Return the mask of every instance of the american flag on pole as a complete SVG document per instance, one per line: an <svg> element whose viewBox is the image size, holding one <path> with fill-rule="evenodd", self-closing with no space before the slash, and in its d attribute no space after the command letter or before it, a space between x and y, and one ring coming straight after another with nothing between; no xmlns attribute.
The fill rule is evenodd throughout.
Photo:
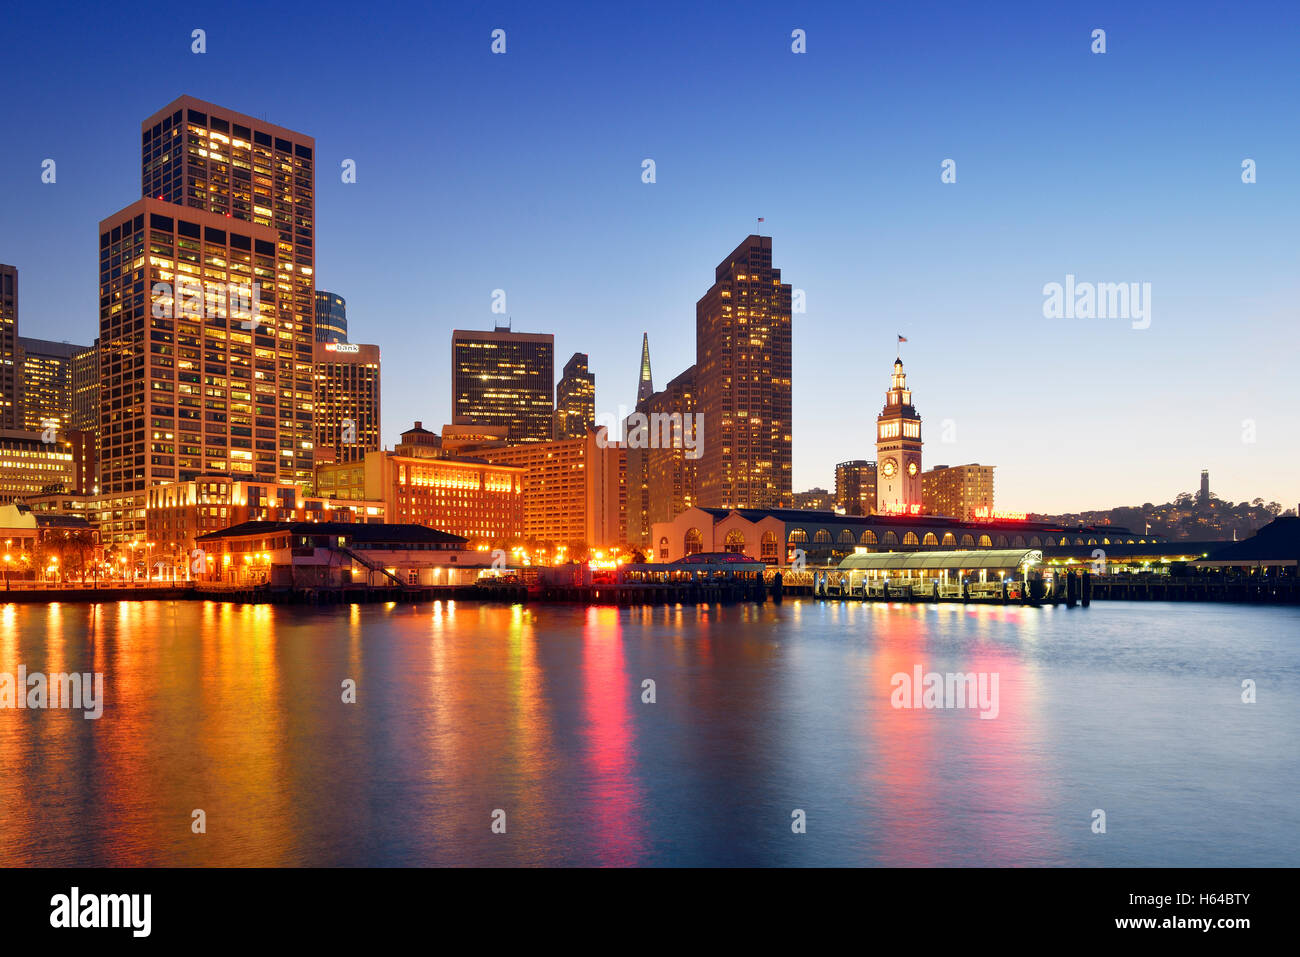
<svg viewBox="0 0 1300 957"><path fill-rule="evenodd" d="M899 343L903 343L908 341L907 338L899 334L897 338Z"/></svg>
<svg viewBox="0 0 1300 957"><path fill-rule="evenodd" d="M758 217L758 222L761 223L765 221L765 217Z"/></svg>

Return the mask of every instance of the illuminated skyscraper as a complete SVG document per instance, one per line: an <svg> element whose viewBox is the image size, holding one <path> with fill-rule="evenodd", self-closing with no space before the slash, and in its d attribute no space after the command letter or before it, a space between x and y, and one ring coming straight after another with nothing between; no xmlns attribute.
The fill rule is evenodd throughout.
<svg viewBox="0 0 1300 957"><path fill-rule="evenodd" d="M588 355L576 352L565 365L562 377L556 387L553 439L576 439L585 438L589 429L595 426L595 396L594 375L588 371Z"/></svg>
<svg viewBox="0 0 1300 957"><path fill-rule="evenodd" d="M75 355L87 347L18 336L19 398L21 413L21 427L31 431L43 431L53 428L61 433L72 427L73 411L73 360Z"/></svg>
<svg viewBox="0 0 1300 957"><path fill-rule="evenodd" d="M20 424L20 412L18 404L19 379L17 365L18 281L18 273L16 267L0 263L0 429L16 429Z"/></svg>
<svg viewBox="0 0 1300 957"><path fill-rule="evenodd" d="M834 503L836 508L843 509L844 514L864 516L874 514L877 502L877 485L876 463L863 460L854 460L837 464L835 470L835 492Z"/></svg>
<svg viewBox="0 0 1300 957"><path fill-rule="evenodd" d="M294 483L301 430L292 413L296 378L296 322L281 319L275 277L284 273L277 233L272 228L147 198L129 206L100 223L100 402L101 534L106 543L137 540L144 534L145 491L154 485L189 481L204 473L230 474L241 479ZM260 300L251 295L254 282L260 283Z"/></svg>
<svg viewBox="0 0 1300 957"><path fill-rule="evenodd" d="M648 341L648 333L643 333L643 342L639 376L637 400L638 404L648 399L654 392Z"/></svg>
<svg viewBox="0 0 1300 957"><path fill-rule="evenodd" d="M792 503L791 468L791 286L781 282L780 270L772 268L771 238L751 234L716 268L714 284L697 303L696 379L698 410L703 416L703 455L698 464L698 504L704 507L762 508L787 507Z"/></svg>
<svg viewBox="0 0 1300 957"><path fill-rule="evenodd" d="M281 481L304 485L313 482L312 418L314 327L315 323L314 252L314 138L192 97L182 96L142 122L142 196L197 209L221 218L272 229L275 248L274 273L251 277L261 283L261 301L276 306L265 319L273 353L258 352L258 379L266 382L264 364L275 364L278 474ZM208 279L210 270L225 272L219 264L200 262L187 242L194 238L181 236L177 254L179 271ZM253 239L252 229L242 234Z"/></svg>
<svg viewBox="0 0 1300 957"><path fill-rule="evenodd" d="M380 348L376 345L353 344L334 342L317 342L315 350L315 445L325 459L325 450L332 450L333 461L347 462L364 460L366 452L380 450Z"/></svg>
<svg viewBox="0 0 1300 957"><path fill-rule="evenodd" d="M315 294L315 338L317 342L347 342L348 336L346 312L346 302L342 296L318 289Z"/></svg>
<svg viewBox="0 0 1300 957"><path fill-rule="evenodd" d="M509 443L550 441L552 430L554 371L554 337L549 334L517 333L506 327L497 327L492 331L454 330L452 334L452 399L453 425L507 426Z"/></svg>

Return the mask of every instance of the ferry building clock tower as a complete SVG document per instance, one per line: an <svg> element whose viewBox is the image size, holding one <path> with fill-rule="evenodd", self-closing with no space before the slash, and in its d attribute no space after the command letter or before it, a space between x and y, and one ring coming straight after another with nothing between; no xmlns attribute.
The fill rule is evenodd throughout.
<svg viewBox="0 0 1300 957"><path fill-rule="evenodd" d="M921 419L913 406L911 394L906 385L906 378L900 356L894 363L890 388L887 393L885 405L877 420L877 513L919 514L922 506Z"/></svg>

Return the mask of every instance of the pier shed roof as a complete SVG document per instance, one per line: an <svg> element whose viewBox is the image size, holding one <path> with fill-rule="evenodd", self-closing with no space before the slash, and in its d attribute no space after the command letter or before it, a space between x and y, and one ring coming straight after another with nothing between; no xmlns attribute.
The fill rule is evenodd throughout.
<svg viewBox="0 0 1300 957"><path fill-rule="evenodd" d="M895 570L899 571L945 569L1015 569L1027 564L1041 563L1043 555L1041 549L993 549L987 550L890 552L860 552L845 557L838 565L839 570Z"/></svg>

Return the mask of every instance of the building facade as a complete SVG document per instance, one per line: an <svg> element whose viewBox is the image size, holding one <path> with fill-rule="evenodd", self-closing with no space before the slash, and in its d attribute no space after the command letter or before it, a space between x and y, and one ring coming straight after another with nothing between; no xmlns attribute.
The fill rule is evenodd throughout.
<svg viewBox="0 0 1300 957"><path fill-rule="evenodd" d="M347 343L348 337L346 311L346 300L337 294L321 290L315 290L315 340L319 343Z"/></svg>
<svg viewBox="0 0 1300 957"><path fill-rule="evenodd" d="M18 272L16 267L0 263L0 430L11 430L19 428L21 421L18 397L19 379L17 355L18 306Z"/></svg>
<svg viewBox="0 0 1300 957"><path fill-rule="evenodd" d="M314 444L320 458L335 461L360 461L367 452L380 450L381 408L381 367L379 346L326 341L316 343L314 354L314 405L315 427Z"/></svg>
<svg viewBox="0 0 1300 957"><path fill-rule="evenodd" d="M654 561L671 561L700 552L736 552L778 567L834 564L858 550L885 551L990 549L1131 543L1140 537L1120 526L1074 526L1018 520L961 521L938 516L906 515L845 516L832 512L788 509L754 510L693 508L679 515L671 522L654 525ZM1158 538L1146 535L1139 540L1153 542Z"/></svg>
<svg viewBox="0 0 1300 957"><path fill-rule="evenodd" d="M100 485L118 519L100 527L107 544L143 535L144 491L155 485L192 480L201 474L222 473L265 482L299 482L303 451L311 455L312 436L301 429L311 424L311 405L298 409L299 355L293 310L278 301L276 278L284 269L276 232L270 228L147 198L131 205L100 223Z"/></svg>
<svg viewBox="0 0 1300 957"><path fill-rule="evenodd" d="M515 466L523 470L523 537L526 541L566 547L571 554L586 548L601 549L621 546L625 541L622 517L626 502L622 476L626 467L624 448L606 441L592 428L583 437L485 450L478 453L493 463Z"/></svg>
<svg viewBox="0 0 1300 957"><path fill-rule="evenodd" d="M811 510L828 511L832 510L835 501L833 493L826 489L818 487L801 492L796 492L792 494L794 508L802 510L806 509Z"/></svg>
<svg viewBox="0 0 1300 957"><path fill-rule="evenodd" d="M699 469L698 501L709 507L777 507L791 504L792 395L791 388L791 286L781 282L780 270L772 267L771 237L750 235L716 268L714 284L697 303L696 341L697 401L708 435Z"/></svg>
<svg viewBox="0 0 1300 957"><path fill-rule="evenodd" d="M837 464L835 470L835 483L834 506L849 515L870 515L875 513L877 501L877 462L863 460L854 460Z"/></svg>
<svg viewBox="0 0 1300 957"><path fill-rule="evenodd" d="M146 494L146 546L152 550L151 563L163 562L168 577L193 577L185 571L192 563L191 553L198 537L249 521L280 521L354 523L378 523L384 520L383 503L305 495L300 485L242 481L223 474L214 474L188 481L150 488ZM181 572L174 576L169 573L174 570Z"/></svg>
<svg viewBox="0 0 1300 957"><path fill-rule="evenodd" d="M492 331L454 330L452 334L452 397L453 425L506 426L510 443L550 441L552 432L554 381L554 337L549 334L517 333L506 327L497 327Z"/></svg>
<svg viewBox="0 0 1300 957"><path fill-rule="evenodd" d="M98 442L100 379L98 338L94 344L75 353L72 362L72 421L71 428L91 433Z"/></svg>
<svg viewBox="0 0 1300 957"><path fill-rule="evenodd" d="M595 395L594 374L589 372L587 354L575 353L564 366L562 377L556 387L553 439L582 439L595 422Z"/></svg>
<svg viewBox="0 0 1300 957"><path fill-rule="evenodd" d="M21 428L30 431L54 431L60 433L72 427L74 415L73 366L74 356L87 347L19 336L17 340L18 386Z"/></svg>
<svg viewBox="0 0 1300 957"><path fill-rule="evenodd" d="M73 446L64 437L57 437L52 441L45 441L42 433L23 430L0 429L0 505L52 492L71 491L74 480Z"/></svg>
<svg viewBox="0 0 1300 957"><path fill-rule="evenodd" d="M938 465L923 473L923 500L925 513L968 520L993 517L995 513L994 504L994 467L975 464L952 466Z"/></svg>
<svg viewBox="0 0 1300 957"><path fill-rule="evenodd" d="M157 257L176 260L176 269L204 281L257 280L263 307L261 327L257 330L258 366L274 363L277 433L273 450L255 446L254 452L272 451L277 458L277 479L308 486L313 479L313 356L315 313L315 216L314 137L184 95L142 122L141 196L188 208L160 214L195 224L194 210L207 214L201 228L261 242L269 230L272 249L268 254L231 244L230 273L237 264L254 265L251 276L246 272L226 277L220 264L205 257L212 240L204 233L202 260L193 244L200 238L178 233L175 254ZM258 262L249 264L247 254L253 252Z"/></svg>
<svg viewBox="0 0 1300 957"><path fill-rule="evenodd" d="M876 448L877 452L877 512L887 514L921 514L923 503L921 420L912 403L912 395L906 384L901 358L895 361L884 407L877 420Z"/></svg>
<svg viewBox="0 0 1300 957"><path fill-rule="evenodd" d="M698 367L691 366L644 402L643 414L646 418L644 439L631 430L626 438L629 446L643 446L648 525L668 521L696 503L699 497L700 471L705 435L697 433L691 423L699 424L696 417L699 412L696 371Z"/></svg>

